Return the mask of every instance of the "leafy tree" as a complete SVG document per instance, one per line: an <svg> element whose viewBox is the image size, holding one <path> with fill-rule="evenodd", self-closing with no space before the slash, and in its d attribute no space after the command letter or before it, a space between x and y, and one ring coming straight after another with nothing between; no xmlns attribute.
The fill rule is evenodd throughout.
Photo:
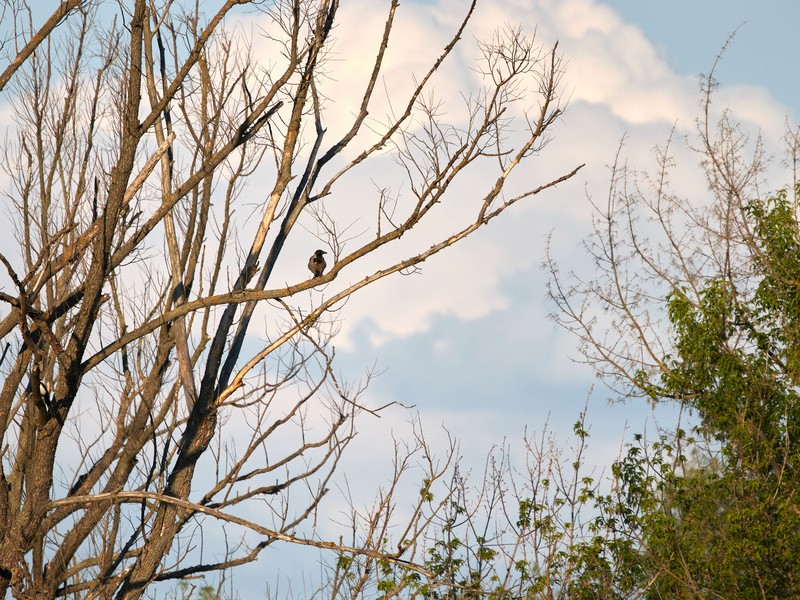
<svg viewBox="0 0 800 600"><path fill-rule="evenodd" d="M800 226L797 219L800 188L796 183L765 198L760 192L765 163L760 142L753 143L727 110L713 123L714 74L705 80L704 110L695 143L712 197L706 202L682 198L669 188L672 163L668 146L659 152L659 170L655 177L642 178L615 166L608 200L589 245L600 275L586 280L562 278L553 262L551 295L561 309L556 318L581 338L583 355L624 398L639 397L654 403L676 403L690 416L691 436L681 428L663 433L655 444L638 441L615 467L618 490L600 504L601 522L619 522L619 533L630 542L617 555L646 598L783 598L800 596L800 504L797 490L800 486L800 396ZM788 131L789 164L797 164L798 134Z"/></svg>
<svg viewBox="0 0 800 600"><path fill-rule="evenodd" d="M423 534L408 547L411 556L422 555L420 570L376 557L341 555L337 563L330 565L329 578L320 587L330 598L402 598L452 600L484 599L497 600L526 599L622 599L639 597L646 574L638 540L631 534L636 516L632 507L624 517L617 494L602 491L606 485L586 467L590 438L584 413L575 424L572 442L561 447L553 435L546 430L526 439L521 463L515 463L510 446L500 447L489 456L484 472L463 474L456 463L448 480L441 478L436 486L425 485L422 489L428 522ZM353 518L353 531L371 546L375 530L371 518ZM632 478L641 475L641 465L633 465L616 474L616 480L632 489ZM397 542L381 528L381 542L389 547ZM362 514L372 515L384 513L364 510ZM381 499L392 499L388 492ZM443 511L436 508L443 501Z"/></svg>
<svg viewBox="0 0 800 600"><path fill-rule="evenodd" d="M0 98L9 117L3 152L3 211L11 220L2 246L0 434L0 594L32 599L62 596L139 598L154 584L210 575L256 560L276 542L295 543L387 562L411 564L407 550L425 526L414 512L399 549L378 544L349 547L302 532L304 523L317 512L343 452L369 413L359 400L365 384L340 382L332 363L337 310L353 293L390 275L411 269L478 230L510 207L570 178L579 168L529 183L529 188L505 189L510 176L541 153L563 111L560 98L561 59L555 48L546 50L512 26L479 44L483 89L464 92L464 110L444 114L433 89L437 73L465 32L476 2L465 3L463 20L404 97L391 97L386 118L370 117L384 77L399 1L385 2L385 24L375 39L366 78L349 86L358 99L348 112L330 92L336 26L343 17L338 0L180 2L71 0L59 3L51 17L39 25L42 1L3 3L0 52ZM389 163L397 176L353 202L343 185L370 182L376 165ZM327 270L313 279L291 248L327 248ZM443 219L449 229L426 228L426 236L405 236L455 202L465 220ZM256 27L235 26L236 19L253 19ZM431 483L441 476L434 468L425 475Z"/></svg>
<svg viewBox="0 0 800 600"><path fill-rule="evenodd" d="M800 232L794 211L800 196L800 188L790 196L784 191L764 201L754 200L743 206L743 216L752 233L751 291L739 290L736 282L720 278L709 280L702 291L699 306L689 302L685 293L676 289L668 303L670 321L676 333L676 355L670 358L668 371L663 374L658 391L660 396L684 398L699 416L698 433L713 441L718 453L714 462L683 470L679 478L674 474L663 482L663 509L671 518L646 533L647 548L673 576L660 578L655 588L665 597L686 597L687 583L692 598L707 590L721 597L792 597L800 593L800 581L796 575L800 566L800 509L796 466L800 457L800 406L798 395L797 347L800 262L797 253Z"/></svg>

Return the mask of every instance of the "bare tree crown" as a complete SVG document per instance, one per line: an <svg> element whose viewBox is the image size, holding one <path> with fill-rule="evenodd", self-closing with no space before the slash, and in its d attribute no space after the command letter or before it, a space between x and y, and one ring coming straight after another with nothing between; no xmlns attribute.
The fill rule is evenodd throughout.
<svg viewBox="0 0 800 600"><path fill-rule="evenodd" d="M0 91L12 114L3 151L4 211L12 217L13 239L5 239L0 260L6 273L0 293L2 471L0 475L0 592L30 599L63 596L137 598L153 583L226 570L255 559L276 540L346 549L296 532L318 508L344 449L355 434L364 385L339 382L331 366L337 306L364 286L412 267L463 239L517 203L572 177L580 167L536 181L512 195L503 192L509 176L541 152L564 108L560 101L561 59L555 48L545 51L517 29L506 28L480 47L485 89L465 97L468 124L448 123L429 95L435 74L464 34L476 4L466 5L463 21L407 97L390 99L394 112L384 120L369 118L370 106L379 90L399 2L390 0L358 108L335 139L327 132L336 99L325 97L326 65L340 9L338 0L220 1L198 11L193 3L66 1L41 25L32 5L4 3ZM448 191L475 171L484 188L469 188L477 207L466 223L441 233L434 243L353 278L354 268L455 199ZM407 182L380 184L372 197L359 198L370 225L357 236L335 215L345 177L369 180L369 166L389 148ZM330 249L322 268L307 272L301 258L293 280L276 280L276 264L289 254L290 239ZM200 532L217 522L240 526L244 536L210 558L199 549ZM242 13L258 21L254 31L280 50L269 64L251 55L253 39L226 21ZM377 548L348 548L348 552L378 554ZM402 562L402 550L386 557Z"/></svg>

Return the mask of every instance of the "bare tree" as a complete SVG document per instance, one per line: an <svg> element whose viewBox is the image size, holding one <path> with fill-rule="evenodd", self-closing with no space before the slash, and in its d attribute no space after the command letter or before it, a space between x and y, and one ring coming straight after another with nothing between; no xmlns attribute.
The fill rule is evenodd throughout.
<svg viewBox="0 0 800 600"><path fill-rule="evenodd" d="M557 305L556 320L579 337L581 355L622 398L633 397L672 405L681 418L653 440L638 440L615 469L624 473L620 506L632 511L627 536L634 541L646 578L638 584L650 587L652 597L684 598L745 596L796 597L797 545L783 543L784 532L797 530L796 482L799 377L796 365L800 334L795 308L798 304L798 201L798 126L786 127L784 160L780 162L768 155L762 137L738 122L732 109L716 107L714 71L702 80L702 107L695 132L685 137L708 186L690 198L681 193L673 145L681 140L675 132L657 154L655 174L629 169L618 154L607 199L596 207L595 231L585 241L594 271L586 276L560 273L552 258L550 295ZM729 529L727 524L744 522L747 526Z"/></svg>
<svg viewBox="0 0 800 600"><path fill-rule="evenodd" d="M724 52L724 46L710 73L701 79L701 111L696 121L696 133L685 137L689 149L695 156L710 193L692 199L681 194L675 183L675 146L682 138L674 129L665 143L655 150L656 168L650 171L629 168L624 158L624 139L612 165L608 195L600 202L592 201L595 208L594 230L584 243L592 264L592 275L562 274L549 252L546 264L551 274L549 294L556 305L555 320L579 337L581 355L620 397L640 396L654 401L665 399L651 383L671 372L668 357L674 354L674 333L670 331L665 305L670 294L679 289L698 308L710 280L723 278L746 298L759 282L751 267L754 257L760 252L747 217L750 201L769 191L765 180L769 163L760 134L747 131L728 108L715 107L715 70ZM797 161L796 133L789 132L786 136L789 166ZM745 343L743 337L726 340L732 348Z"/></svg>
<svg viewBox="0 0 800 600"><path fill-rule="evenodd" d="M425 469L436 476L426 481L412 511L414 528L408 529L385 506L399 502L397 492L408 465L402 462L374 504L346 516L352 525L354 545L389 547L401 540L408 543L408 555L425 567L415 569L374 556L340 553L337 561L329 561L328 577L320 589L320 597L349 599L362 598L532 598L552 600L567 598L639 598L643 592L634 573L618 562L622 549L639 548L620 537L612 522L620 517L618 491L619 478L610 473L596 472L585 464L589 455L589 434L584 411L574 425L575 438L562 447L544 423L542 431L525 438L521 453L508 443L491 451L483 471L465 472L457 462L439 467L426 463ZM418 435L413 451L430 452Z"/></svg>
<svg viewBox="0 0 800 600"><path fill-rule="evenodd" d="M332 366L337 310L351 294L389 275L410 269L479 229L508 208L574 176L580 166L506 195L508 177L540 153L564 108L560 101L561 58L511 27L480 46L484 91L465 96L468 124L447 123L430 91L435 75L463 35L476 3L466 5L464 20L406 98L390 98L395 111L383 121L367 118L383 73L398 2L386 2L386 16L358 108L335 140L325 136L336 98L326 98L326 66L339 13L338 0L223 1L202 10L190 2L107 2L65 1L41 27L28 3L4 3L2 97L12 113L4 144L5 211L12 216L14 238L3 241L2 338L0 529L0 593L24 598L141 596L152 583L227 570L255 559L276 540L403 562L406 541L394 549L346 546L296 533L318 508L344 449L356 433L356 416L372 417L359 400L366 384L340 382ZM469 188L476 208L470 219L396 261L380 251L455 199L454 187L470 173L485 189ZM357 207L372 224L356 236L337 215L344 177L370 179L366 169L391 148L410 191L400 194L403 177ZM291 282L276 282L275 270L291 239L306 239L314 226L328 252L328 270L314 279L304 266ZM217 522L242 529L237 540L229 527L212 554L203 549L203 536ZM256 37L225 23L237 13L259 19ZM275 49L268 67L254 59L251 48L259 40ZM372 254L383 266L357 269Z"/></svg>

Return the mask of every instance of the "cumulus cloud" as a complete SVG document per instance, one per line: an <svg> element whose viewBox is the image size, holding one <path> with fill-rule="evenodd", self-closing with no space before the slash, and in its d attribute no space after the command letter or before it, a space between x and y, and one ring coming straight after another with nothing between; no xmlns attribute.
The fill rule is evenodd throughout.
<svg viewBox="0 0 800 600"><path fill-rule="evenodd" d="M484 9L485 17L480 19L477 27L484 35L488 29L504 22L517 22L533 24L539 38L549 45L557 42L567 61L567 86L573 100L606 105L615 116L633 125L657 121L680 121L691 125L696 109L695 95L696 83L693 78L674 73L658 50L637 27L624 21L619 14L607 6L594 0L537 0L533 2L489 2Z"/></svg>
<svg viewBox="0 0 800 600"><path fill-rule="evenodd" d="M479 79L470 64L479 53L473 39L485 39L505 23L524 23L543 45L558 41L568 66L564 82L571 102L557 136L523 177L520 186L558 174L580 161L588 164L578 178L550 194L534 199L474 241L448 250L425 265L421 276L387 280L353 298L345 311L346 321L338 344L351 347L351 333L367 328L369 341L376 345L427 330L436 314L475 320L509 305L501 286L501 281L538 263L545 234L554 227L585 230L589 220L584 185L595 195L602 195L607 185L608 169L622 135L628 136L626 155L650 162L653 146L664 141L675 123L680 131L692 131L698 109L698 87L696 77L673 72L659 50L638 29L602 3L592 0L543 0L516 2L494 0L481 3L460 48L436 80L436 90L447 99L448 119L458 117L456 90L473 90ZM436 3L400 5L396 30L390 43L384 93L377 95L373 115L383 115L425 70L457 26L464 7L457 2L443 0ZM333 109L352 113L356 104L352 82L363 81L386 15L373 1L348 3L343 24L336 32L337 40L332 58L329 97L335 100ZM735 99L737 114L776 137L782 123L781 110L765 91L757 89L731 90L722 87L719 98L722 103ZM445 228L454 215L445 212L433 225ZM401 250L388 250L383 259L402 256ZM370 178L383 184L381 170L374 170ZM478 187L465 186L465 195ZM356 35L356 30L369 33L364 36Z"/></svg>
<svg viewBox="0 0 800 600"><path fill-rule="evenodd" d="M474 237L429 260L418 275L390 277L357 293L342 310L342 331L334 341L346 366L373 364L391 369L373 383L363 401L374 407L394 400L414 405L433 443L442 452L447 441L442 425L463 441L465 463L478 471L488 451L505 438L518 445L527 422L531 431L541 431L548 419L560 440L570 443L570 426L583 409L592 374L569 361L576 341L548 321L541 262L545 236L553 231L553 245L564 266L591 269L579 244L591 227L591 207L587 195L601 204L608 188L609 167L624 135L623 159L634 169L655 166L653 147L664 142L677 123L677 141L694 129L699 104L696 75L673 72L661 51L614 10L595 0L483 0L459 48L435 81L449 120L458 120L459 91L474 89L481 79L471 67L478 53L474 39L488 39L498 26L521 23L546 47L558 41L568 69L563 83L571 102L552 142L511 184L515 188L529 187L581 163L587 163L576 179L540 197L530 198ZM436 57L456 27L465 4L460 0L439 0L435 2L400 4L396 31L390 43L387 70L369 115L379 124ZM324 90L330 102L329 125L332 133L358 109L358 87L364 83L385 17L381 3L354 0L343 4L343 25L336 31L337 43L329 56L330 72ZM344 470L357 501L368 504L391 459L391 439L412 439L407 412L399 409L364 423ZM781 136L784 111L764 89L722 86L714 108L718 111L730 106L736 115L774 142ZM590 408L592 463L606 466L618 456L627 419L637 432L651 416L645 407L618 406L607 408ZM365 227L355 207L373 202L377 189L389 185L400 196L409 190L393 181L392 161L377 164L337 188L328 206L355 223L354 230ZM451 231L481 188L480 173L454 188L461 201L435 215L430 227L436 232ZM674 184L680 193L701 198L708 192L694 154L685 144L675 143L676 164L691 167ZM375 269L422 246L434 232L424 229L367 261ZM340 497L327 506L333 515L347 511L348 504ZM310 249L300 244L292 247L301 269ZM289 265L279 266L281 277L292 277ZM339 276L356 280L364 273L344 272ZM606 393L600 389L591 398L602 403Z"/></svg>

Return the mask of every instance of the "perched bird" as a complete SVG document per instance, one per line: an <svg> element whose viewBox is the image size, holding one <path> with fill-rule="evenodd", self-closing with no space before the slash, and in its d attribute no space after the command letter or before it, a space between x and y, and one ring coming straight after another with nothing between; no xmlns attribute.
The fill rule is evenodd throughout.
<svg viewBox="0 0 800 600"><path fill-rule="evenodd" d="M39 385L39 392L40 396L45 403L49 405L50 387L49 383L44 382L40 381L38 385Z"/></svg>
<svg viewBox="0 0 800 600"><path fill-rule="evenodd" d="M49 419L57 416L51 401L51 388L49 384L40 380L37 385L32 382L39 394L33 394L34 401L38 410L38 416L39 424L43 426Z"/></svg>
<svg viewBox="0 0 800 600"><path fill-rule="evenodd" d="M323 256L326 252L322 250L318 249L314 253L309 260L308 265L309 270L311 271L314 277L321 277L326 267L326 262Z"/></svg>

